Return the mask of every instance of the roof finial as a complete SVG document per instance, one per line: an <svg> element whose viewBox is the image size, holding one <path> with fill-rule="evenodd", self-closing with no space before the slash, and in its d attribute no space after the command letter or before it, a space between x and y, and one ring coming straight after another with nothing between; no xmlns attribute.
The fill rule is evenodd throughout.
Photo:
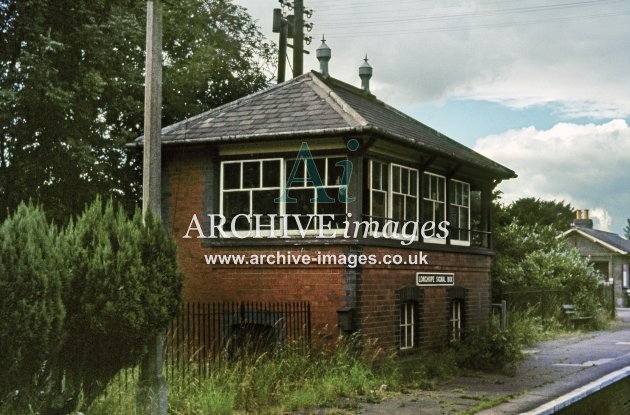
<svg viewBox="0 0 630 415"><path fill-rule="evenodd" d="M325 78L329 76L328 66L328 62L331 57L331 50L326 44L324 35L322 35L322 42L320 46L316 50L316 56L320 63L320 71Z"/></svg>
<svg viewBox="0 0 630 415"><path fill-rule="evenodd" d="M362 81L362 88L366 93L370 94L370 87L369 83L372 76L373 71L372 67L368 62L368 57L366 52L363 64L359 68L359 75Z"/></svg>

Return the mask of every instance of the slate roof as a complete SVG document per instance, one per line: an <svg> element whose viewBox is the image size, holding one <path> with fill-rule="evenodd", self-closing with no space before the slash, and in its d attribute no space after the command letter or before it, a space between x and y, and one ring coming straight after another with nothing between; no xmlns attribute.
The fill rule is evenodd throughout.
<svg viewBox="0 0 630 415"><path fill-rule="evenodd" d="M608 248L621 254L626 254L630 253L630 240L624 239L620 235L595 229L582 227L575 227L564 233L563 237L573 232L576 232L597 243L598 242Z"/></svg>
<svg viewBox="0 0 630 415"><path fill-rule="evenodd" d="M375 134L419 147L431 153L451 158L491 172L498 178L511 178L517 176L513 171L489 159L393 108L360 89L330 77L325 77L313 71L190 118L162 129L162 145L190 144L211 142L244 141L255 139L280 139L294 137L318 137L345 134ZM131 146L141 146L143 137L139 137Z"/></svg>

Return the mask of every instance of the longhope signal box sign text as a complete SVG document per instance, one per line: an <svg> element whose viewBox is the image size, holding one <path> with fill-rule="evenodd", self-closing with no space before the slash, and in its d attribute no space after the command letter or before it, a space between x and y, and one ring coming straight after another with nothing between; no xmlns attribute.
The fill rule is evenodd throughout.
<svg viewBox="0 0 630 415"><path fill-rule="evenodd" d="M454 273L427 272L416 272L416 286L454 286Z"/></svg>

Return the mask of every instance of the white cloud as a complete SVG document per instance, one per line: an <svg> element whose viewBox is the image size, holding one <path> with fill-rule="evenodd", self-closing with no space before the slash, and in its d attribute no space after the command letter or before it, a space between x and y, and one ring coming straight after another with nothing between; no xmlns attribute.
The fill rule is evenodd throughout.
<svg viewBox="0 0 630 415"><path fill-rule="evenodd" d="M619 233L630 215L630 128L624 120L615 120L602 124L579 124L560 123L547 130L541 130L531 127L488 136L477 140L475 150L513 169L519 177L500 184L499 189L504 192L504 201L509 202L522 197L530 197L569 202L576 209L589 209L597 227Z"/></svg>
<svg viewBox="0 0 630 415"><path fill-rule="evenodd" d="M478 0L456 0L437 2L426 2L418 0L401 0L394 6L389 2L370 0L348 3L329 0L306 0L305 5L313 10L313 43L307 47L312 53L305 56L305 69L319 69L314 53L323 32L332 51L331 76L359 86L358 68L366 51L375 70L371 89L378 96L396 107L455 99L487 100L518 108L552 104L568 118L589 117L596 119L626 118L630 115L630 56L627 52L630 33L628 2L616 0L548 3L532 0L516 2L502 2ZM277 1L235 0L249 8L270 39L277 40L277 34L271 33L271 9L279 6Z"/></svg>

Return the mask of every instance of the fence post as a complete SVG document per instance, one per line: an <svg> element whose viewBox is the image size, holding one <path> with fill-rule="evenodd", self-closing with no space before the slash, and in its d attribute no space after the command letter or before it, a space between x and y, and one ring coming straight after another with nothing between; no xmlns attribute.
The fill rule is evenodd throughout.
<svg viewBox="0 0 630 415"><path fill-rule="evenodd" d="M500 311L500 330L503 331L507 330L507 304L506 300L501 300L501 303L494 303L493 302L492 307L498 308Z"/></svg>

